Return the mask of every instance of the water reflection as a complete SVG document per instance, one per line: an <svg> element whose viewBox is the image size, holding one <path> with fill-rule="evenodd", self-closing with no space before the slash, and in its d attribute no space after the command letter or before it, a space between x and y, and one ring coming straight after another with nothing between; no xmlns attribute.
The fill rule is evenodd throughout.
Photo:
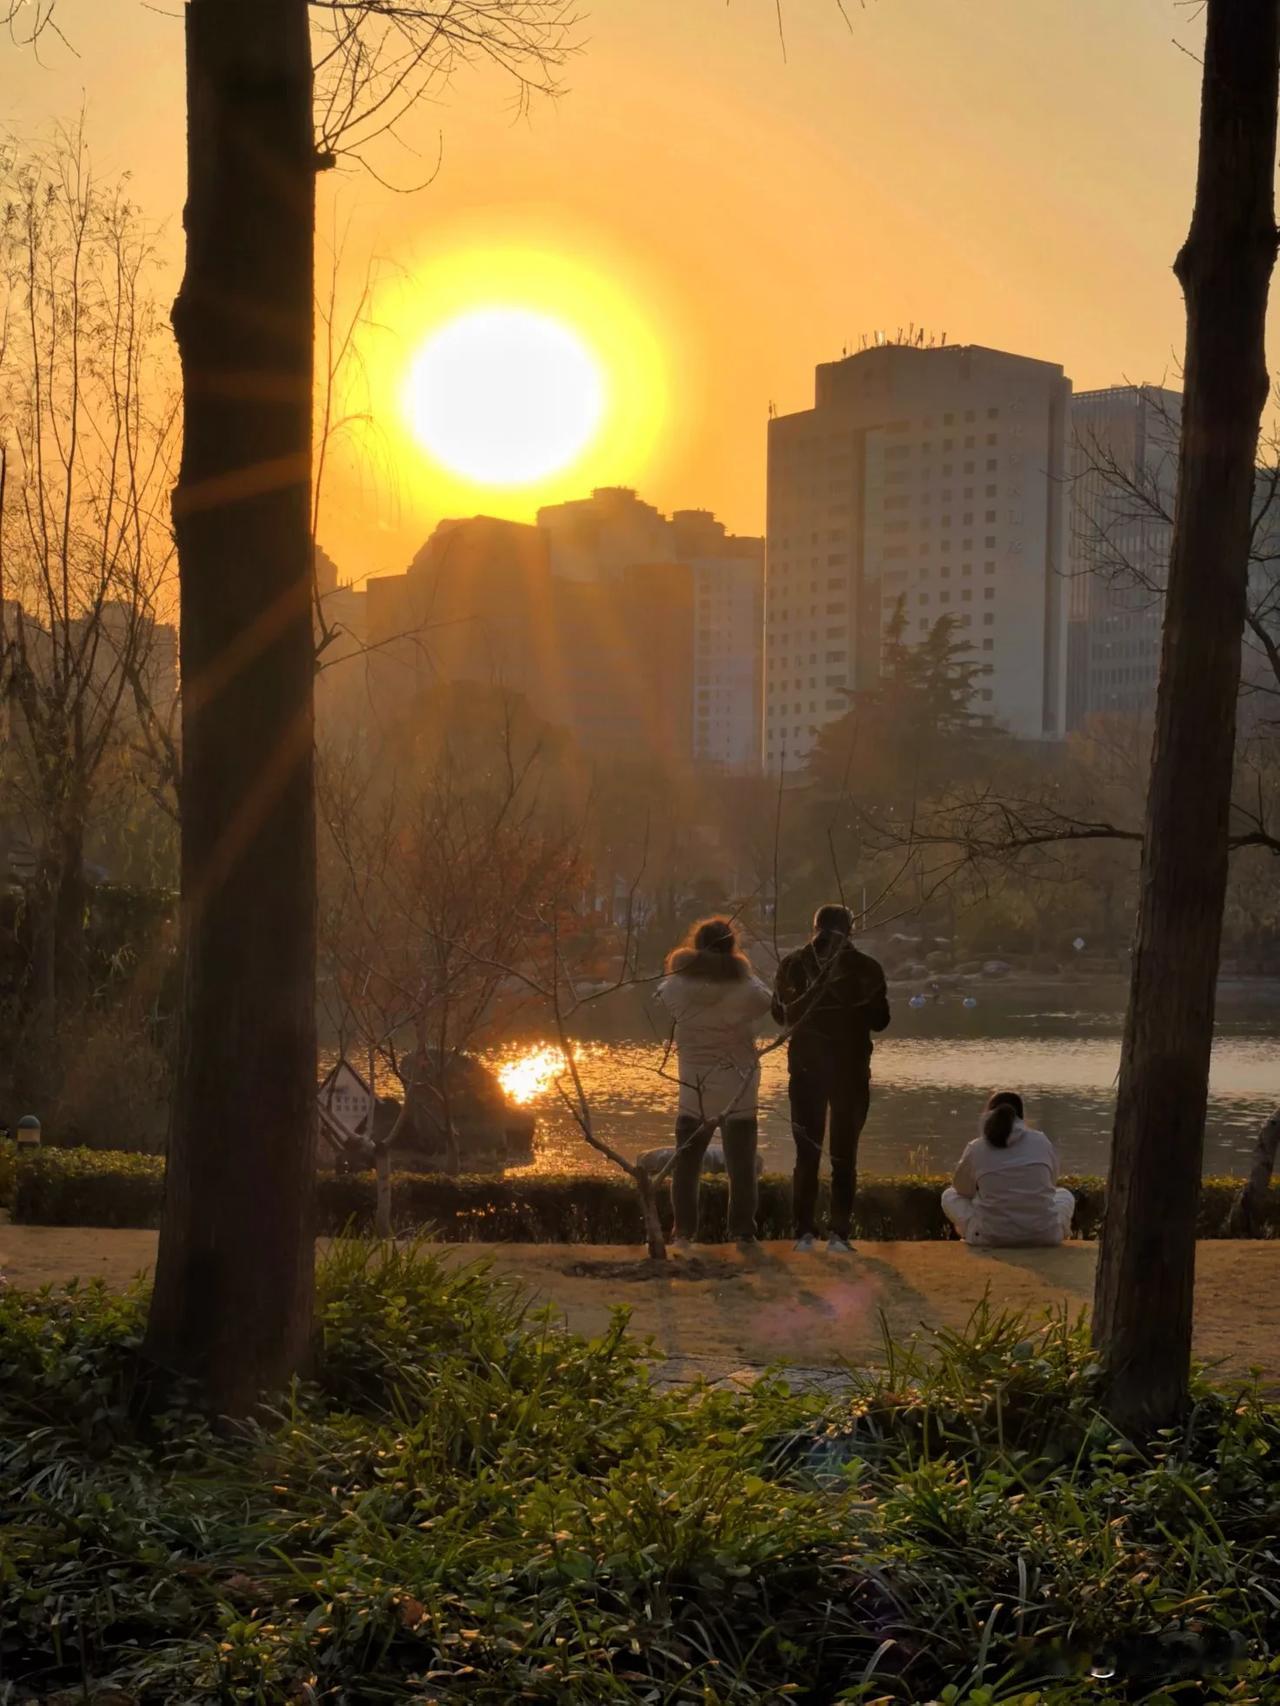
<svg viewBox="0 0 1280 1706"><path fill-rule="evenodd" d="M917 1167L946 1171L973 1133L984 1097L997 1085L1020 1089L1028 1099L1028 1116L1054 1136L1066 1171L1101 1174L1106 1166L1122 1028L1121 990L1079 1005L1031 998L1011 990L983 991L977 1009L964 1010L958 1001L914 1011L896 1002L894 1027L876 1048L872 1111L861 1148L861 1164L870 1172L894 1173ZM664 1031L651 1003L637 998L624 1010L599 1019L595 1038L585 1038L574 1057L599 1130L629 1154L669 1140L674 1099ZM1239 1172L1260 1124L1280 1103L1280 1056L1274 1042L1280 1006L1255 996L1222 1001L1212 1066L1205 1170L1217 1173ZM529 1172L606 1171L609 1164L587 1148L555 1088L563 1057L540 1039L490 1055L506 1085L539 1115L538 1155ZM786 1172L791 1162L784 1050L773 1050L761 1062L761 1147L767 1169Z"/></svg>
<svg viewBox="0 0 1280 1706"><path fill-rule="evenodd" d="M568 1064L564 1051L556 1046L543 1043L513 1054L497 1056L496 1075L509 1101L522 1106L538 1101L556 1086L557 1081L564 1076ZM575 1051L575 1060L582 1058L580 1049Z"/></svg>

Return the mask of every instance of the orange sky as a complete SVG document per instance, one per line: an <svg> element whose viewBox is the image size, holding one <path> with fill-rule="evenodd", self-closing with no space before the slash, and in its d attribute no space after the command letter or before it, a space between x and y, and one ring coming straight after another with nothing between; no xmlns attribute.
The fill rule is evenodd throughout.
<svg viewBox="0 0 1280 1706"><path fill-rule="evenodd" d="M464 248L539 248L604 275L665 349L667 404L662 430L640 466L595 467L592 478L635 484L660 507L712 506L738 531L762 530L765 414L808 404L814 366L873 329L916 325L1061 362L1079 389L1138 378L1175 381L1182 340L1180 299L1169 268L1190 216L1198 82L1194 12L1167 0L851 0L847 29L833 0L785 0L787 56L781 54L771 0L593 0L562 100L513 122L507 91L492 75L463 73L445 102L420 111L406 136L431 161L443 134L443 165L430 189L397 197L355 169L325 180L322 229L344 226L348 280L378 261L396 299ZM51 45L40 67L8 46L0 50L0 101L19 137L87 109L89 138L101 169L130 168L139 201L170 224L176 286L182 186L181 22L131 0L61 0L60 17L79 58ZM388 454L342 458L326 488L321 538L349 577L400 569L452 498L425 462L392 439ZM570 495L573 479L550 494L511 493L482 507L525 519L543 495ZM377 335L374 367L398 369L404 328L388 322ZM410 182L421 162L384 147L376 167ZM393 409L384 387L373 397L376 412Z"/></svg>

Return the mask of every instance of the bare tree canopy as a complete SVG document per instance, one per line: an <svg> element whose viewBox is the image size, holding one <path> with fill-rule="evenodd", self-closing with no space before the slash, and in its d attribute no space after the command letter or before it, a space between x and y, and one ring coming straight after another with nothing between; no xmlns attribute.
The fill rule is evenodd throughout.
<svg viewBox="0 0 1280 1706"><path fill-rule="evenodd" d="M32 899L38 922L35 973L45 1008L74 990L83 931L85 842L96 791L109 765L124 766L172 733L176 658L165 619L173 592L174 552L167 511L177 419L177 395L164 383L166 328L154 297L153 234L120 185L96 180L81 133L62 135L50 147L12 154L0 184L6 202L0 253L0 680L10 719L0 778L0 804L24 826L36 863Z"/></svg>
<svg viewBox="0 0 1280 1706"><path fill-rule="evenodd" d="M316 146L320 165L332 165L347 157L368 165L366 149L384 137L402 142L399 127L417 104L440 96L458 71L469 66L491 66L512 82L517 111L525 111L532 96L558 94L562 67L574 49L582 20L575 0L441 0L435 4L417 4L412 0L307 0L312 18ZM62 29L56 0L0 0L0 22L20 45L37 46L47 37L75 46Z"/></svg>

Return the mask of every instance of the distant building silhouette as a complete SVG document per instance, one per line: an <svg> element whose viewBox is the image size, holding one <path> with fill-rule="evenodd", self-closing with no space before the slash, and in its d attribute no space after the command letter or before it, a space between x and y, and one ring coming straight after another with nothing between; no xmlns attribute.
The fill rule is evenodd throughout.
<svg viewBox="0 0 1280 1706"><path fill-rule="evenodd" d="M869 687L878 676L884 624L902 599L909 640L920 640L941 616L953 616L976 658L992 667L977 707L1021 737L1061 737L1066 722L1067 460L1070 384L1059 365L981 347L886 342L816 368L815 407L768 422L768 518L764 715L766 767L772 771L804 760L818 728L848 710L847 689Z"/></svg>
<svg viewBox="0 0 1280 1706"><path fill-rule="evenodd" d="M764 542L761 538L734 536L707 510L681 510L672 515L675 557L692 568L696 609L693 670L694 696L693 754L696 761L741 774L759 770L762 701Z"/></svg>
<svg viewBox="0 0 1280 1706"><path fill-rule="evenodd" d="M602 581L616 578L627 568L643 563L669 560L671 552L671 530L669 521L653 506L641 500L633 489L625 487L604 487L593 490L589 497L540 508L536 517L537 526L546 536L552 572L557 576L586 581Z"/></svg>
<svg viewBox="0 0 1280 1706"><path fill-rule="evenodd" d="M316 719L322 739L331 732L348 732L363 724L369 708L366 662L367 620L367 592L344 579L332 558L318 544L315 548L315 578L317 605L313 622L317 646Z"/></svg>
<svg viewBox="0 0 1280 1706"><path fill-rule="evenodd" d="M368 585L371 664L379 708L388 715L402 709L427 680L498 684L524 696L542 718L570 730L586 752L599 756L686 761L691 747L693 643L692 573L686 566L667 562L622 566L600 581L552 574L548 534L538 527L485 517L441 523L404 575L373 578Z"/></svg>
<svg viewBox="0 0 1280 1706"><path fill-rule="evenodd" d="M758 769L763 541L735 539L708 511L686 511L669 520L627 488L602 488L585 499L543 509L535 526L483 517L441 523L403 576L377 577L368 583L368 634L379 705L389 713L404 705L426 678L499 683L524 695L540 716L570 730L584 750L599 757L653 758L681 766L696 761L744 771Z"/></svg>

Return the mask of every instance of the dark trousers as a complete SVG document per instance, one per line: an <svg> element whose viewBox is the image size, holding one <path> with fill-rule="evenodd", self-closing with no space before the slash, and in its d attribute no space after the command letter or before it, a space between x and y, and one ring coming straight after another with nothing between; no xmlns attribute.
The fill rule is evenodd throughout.
<svg viewBox="0 0 1280 1706"><path fill-rule="evenodd" d="M823 1141L830 1114L831 1232L847 1239L851 1233L856 1180L858 1142L870 1109L870 1063L825 1055L804 1056L792 1051L789 1061L789 1095L795 1153L793 1180L793 1216L796 1236L816 1235L816 1212Z"/></svg>
<svg viewBox="0 0 1280 1706"><path fill-rule="evenodd" d="M729 1232L733 1239L750 1239L756 1236L757 1196L756 1162L758 1127L755 1116L729 1118L722 1123L722 1140L729 1186ZM696 1239L698 1228L700 1175L704 1156L715 1127L714 1122L704 1122L694 1115L679 1115L676 1124L676 1155L670 1175L676 1237Z"/></svg>

